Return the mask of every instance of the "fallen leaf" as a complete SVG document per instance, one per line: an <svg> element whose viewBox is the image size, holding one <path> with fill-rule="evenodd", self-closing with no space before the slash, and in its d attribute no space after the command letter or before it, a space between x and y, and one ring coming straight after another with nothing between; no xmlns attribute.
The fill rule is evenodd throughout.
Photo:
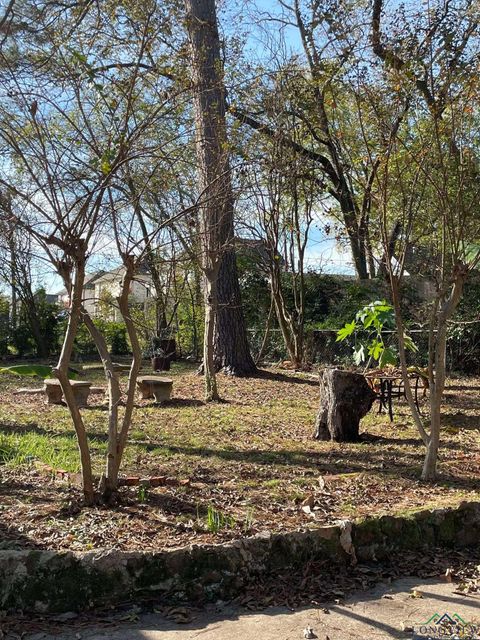
<svg viewBox="0 0 480 640"><path fill-rule="evenodd" d="M312 510L314 506L314 502L315 502L313 494L309 494L303 501L301 504L302 508L305 507L309 507L310 510Z"/></svg>

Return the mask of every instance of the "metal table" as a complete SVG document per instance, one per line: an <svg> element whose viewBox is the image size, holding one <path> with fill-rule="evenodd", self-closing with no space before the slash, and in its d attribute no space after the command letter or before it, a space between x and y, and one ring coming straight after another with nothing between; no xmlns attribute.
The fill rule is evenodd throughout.
<svg viewBox="0 0 480 640"><path fill-rule="evenodd" d="M364 374L367 381L376 394L379 401L379 415L384 408L388 413L391 421L393 421L393 399L406 398L405 390L401 373L383 372L374 371L374 372ZM422 379L417 373L409 373L409 378L413 383L414 401L420 414L418 395L419 384ZM378 385L374 384L378 380Z"/></svg>

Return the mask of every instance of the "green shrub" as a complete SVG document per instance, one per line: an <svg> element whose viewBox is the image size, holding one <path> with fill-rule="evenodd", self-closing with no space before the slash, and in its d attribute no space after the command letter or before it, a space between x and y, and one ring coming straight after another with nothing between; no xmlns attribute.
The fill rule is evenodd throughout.
<svg viewBox="0 0 480 640"><path fill-rule="evenodd" d="M125 324L122 322L107 321L100 318L95 318L93 322L103 335L107 343L109 350L112 355L124 355L130 352ZM98 354L95 344L86 326L82 323L78 329L74 344L74 355L81 358L90 357ZM66 320L62 324L62 334L66 328Z"/></svg>

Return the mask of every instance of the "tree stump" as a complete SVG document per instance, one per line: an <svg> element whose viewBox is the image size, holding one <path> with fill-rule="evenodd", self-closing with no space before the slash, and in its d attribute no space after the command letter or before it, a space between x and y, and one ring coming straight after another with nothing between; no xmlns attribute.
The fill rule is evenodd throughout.
<svg viewBox="0 0 480 640"><path fill-rule="evenodd" d="M359 422L369 411L376 397L363 375L336 369L329 369L320 373L320 405L315 424L314 438L321 440L330 440L338 442L355 442L359 440Z"/></svg>

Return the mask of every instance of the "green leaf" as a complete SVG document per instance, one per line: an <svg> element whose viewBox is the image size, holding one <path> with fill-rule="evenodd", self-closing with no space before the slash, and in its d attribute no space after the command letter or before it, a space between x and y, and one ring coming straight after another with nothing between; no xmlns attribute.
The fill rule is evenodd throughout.
<svg viewBox="0 0 480 640"><path fill-rule="evenodd" d="M364 362L365 360L365 350L363 345L362 345L357 349L354 348L354 356L353 354L354 361L357 366Z"/></svg>
<svg viewBox="0 0 480 640"><path fill-rule="evenodd" d="M352 335L356 328L356 323L357 322L353 321L350 323L346 323L344 327L341 329L337 331L337 335L336 342L345 340L348 336Z"/></svg>
<svg viewBox="0 0 480 640"><path fill-rule="evenodd" d="M472 242L464 245L465 260L468 264L474 262L478 259L480 252L480 244L477 242Z"/></svg>
<svg viewBox="0 0 480 640"><path fill-rule="evenodd" d="M396 365L397 361L396 357L394 353L391 349L387 347L388 348L384 348L381 354L379 361L379 367L383 367L387 365Z"/></svg>
<svg viewBox="0 0 480 640"><path fill-rule="evenodd" d="M383 351L384 351L384 346L382 342L378 340L373 340L370 344L368 348L368 354L374 358L375 360L379 360L380 356L381 356Z"/></svg>
<svg viewBox="0 0 480 640"><path fill-rule="evenodd" d="M82 55L79 51L72 49L70 49L73 57L79 62L83 64L87 64L87 58L83 53Z"/></svg>
<svg viewBox="0 0 480 640"><path fill-rule="evenodd" d="M102 157L100 164L100 169L104 175L107 175L111 170L111 165L109 159L106 157Z"/></svg>
<svg viewBox="0 0 480 640"><path fill-rule="evenodd" d="M404 340L405 348L413 352L418 352L418 348L413 341L411 337L406 334L404 334Z"/></svg>

